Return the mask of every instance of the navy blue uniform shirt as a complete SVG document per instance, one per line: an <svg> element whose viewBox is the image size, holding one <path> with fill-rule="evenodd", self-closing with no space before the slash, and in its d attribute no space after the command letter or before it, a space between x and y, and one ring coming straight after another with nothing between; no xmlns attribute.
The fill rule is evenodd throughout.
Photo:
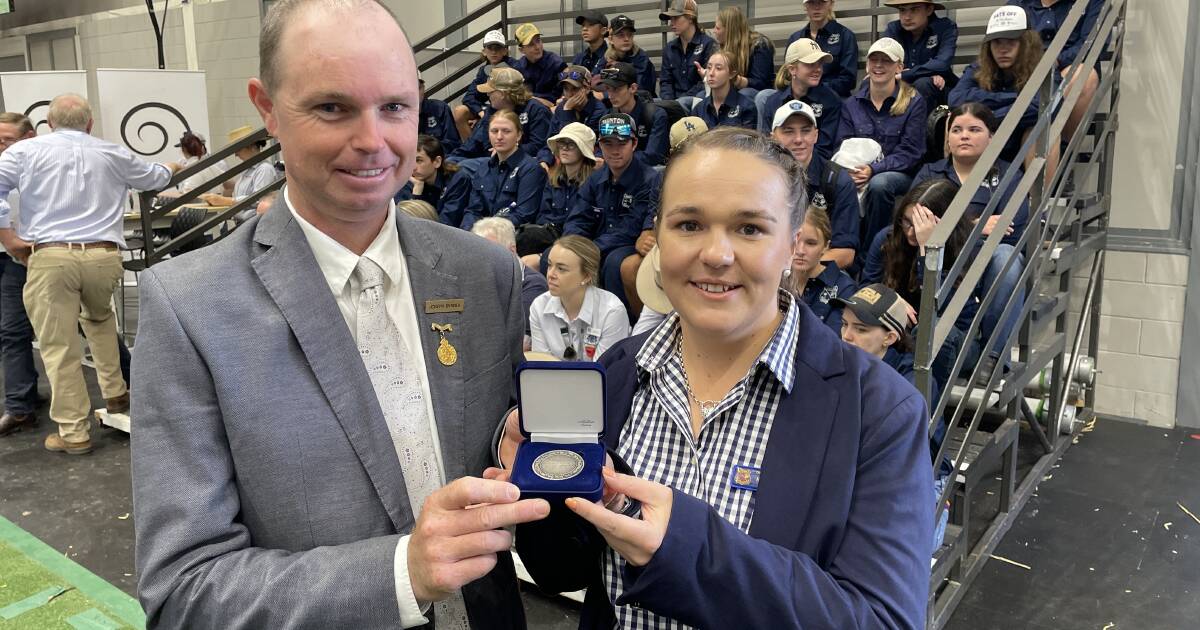
<svg viewBox="0 0 1200 630"><path fill-rule="evenodd" d="M1009 187L1001 193L1000 186L1002 177L1009 167L1010 163L997 159L992 170L976 190L968 206L968 213L975 218L979 218L993 195L1000 194L1001 197L993 210L994 215L1001 213L1015 191L1020 179L1019 174L1013 179ZM924 165L913 180L913 187L930 179L947 179L961 187L962 183L949 158L945 158L936 162ZM1011 225L1013 233L1005 236L1002 242L1015 246L1023 233L1029 220L1029 202L1027 196L1021 203Z"/></svg>
<svg viewBox="0 0 1200 630"><path fill-rule="evenodd" d="M847 171L843 169L830 170L830 163L818 155L814 155L807 167L809 203L826 211L832 226L831 248L845 248L857 250L859 246L860 208L856 188ZM831 190L834 198L828 198Z"/></svg>
<svg viewBox="0 0 1200 630"><path fill-rule="evenodd" d="M975 76L979 69L978 62L968 65L956 86L952 89L947 98L949 106L953 108L967 102L978 102L988 107L999 120L1007 116L1020 91L1011 75L1002 76L994 90L988 90L979 85ZM1019 129L1036 124L1040 97L1036 95L1021 117Z"/></svg>
<svg viewBox="0 0 1200 630"><path fill-rule="evenodd" d="M829 22L817 32L816 38L811 38L811 25L806 25L804 29L792 33L788 40L789 45L798 39L805 38L814 39L822 49L833 57L833 61L823 64L823 73L820 84L830 88L843 99L850 96L857 83L859 49L855 33L835 20Z"/></svg>
<svg viewBox="0 0 1200 630"><path fill-rule="evenodd" d="M548 179L541 195L541 205L538 213L533 223L541 225L555 225L561 232L564 227L569 213L578 197L579 189L581 184L563 178L556 187Z"/></svg>
<svg viewBox="0 0 1200 630"><path fill-rule="evenodd" d="M747 84L748 88L760 91L766 89L773 88L776 74L774 60L775 51L769 40L764 36L755 39L752 44L746 72Z"/></svg>
<svg viewBox="0 0 1200 630"><path fill-rule="evenodd" d="M828 159L832 157L840 140L838 136L842 104L842 100L834 91L822 84L809 89L805 95L797 99L811 106L816 116L819 135L815 151L821 156ZM774 114L781 106L794 99L790 87L776 92L767 97L764 106L766 111L760 117L765 123L766 128L759 131L769 135L771 131L770 127L773 123Z"/></svg>
<svg viewBox="0 0 1200 630"><path fill-rule="evenodd" d="M656 211L661 187L661 175L635 153L630 164L616 181L612 182L611 171L607 165L595 171L580 189L577 199L567 218L564 235L578 234L592 239L605 257L613 249L624 246L633 246L643 229L648 217Z"/></svg>
<svg viewBox="0 0 1200 630"><path fill-rule="evenodd" d="M539 151L546 146L552 115L549 109L538 101L531 100L523 106L512 110L517 114L522 126L521 150L532 157L536 157ZM494 111L489 104L485 109L485 115L475 126L470 137L450 155L451 161L457 162L467 158L490 157L490 139L488 135L488 124Z"/></svg>
<svg viewBox="0 0 1200 630"><path fill-rule="evenodd" d="M547 139L557 135L566 125L576 122L584 124L590 128L598 135L599 121L608 110L604 103L596 99L590 93L583 109L571 110L564 110L562 102L558 103L553 112L548 132ZM548 165L553 164L556 159L554 153L547 144L542 147L537 156L539 161Z"/></svg>
<svg viewBox="0 0 1200 630"><path fill-rule="evenodd" d="M635 47L633 54L621 59L615 50L611 50L607 53L605 66L614 62L622 62L631 64L635 71L638 90L647 92L652 97L656 97L658 80L656 70L654 65L644 50Z"/></svg>
<svg viewBox="0 0 1200 630"><path fill-rule="evenodd" d="M396 194L393 199L397 202L414 199L429 203L437 210L441 210L442 194L447 182L447 178L440 172L437 172L434 182L425 183L422 193L418 195L413 194L414 185L410 178Z"/></svg>
<svg viewBox="0 0 1200 630"><path fill-rule="evenodd" d="M581 66L589 70L593 76L597 75L602 68L606 65L607 61L605 56L608 49L607 40L602 40L600 45L594 52L587 46L573 57L571 64Z"/></svg>
<svg viewBox="0 0 1200 630"><path fill-rule="evenodd" d="M912 176L920 166L926 149L926 129L927 107L925 100L918 94L914 94L905 112L898 116L891 115L890 111L899 89L885 100L881 108L876 110L870 98L868 81L844 102L840 120L839 141L857 137L874 139L882 146L883 159L870 165L873 173L890 172L901 172Z"/></svg>
<svg viewBox="0 0 1200 630"><path fill-rule="evenodd" d="M709 56L718 50L719 46L715 40L699 30L689 43L686 52L680 38L676 38L667 44L663 54L659 92L662 99L671 100L686 96L699 96L704 94L704 85L694 64L698 62L701 67L706 67Z"/></svg>
<svg viewBox="0 0 1200 630"><path fill-rule="evenodd" d="M1061 0L1048 7L1044 7L1040 0L1008 0L1007 4L1024 8L1028 16L1029 28L1038 32L1042 40L1044 48L1048 47L1054 37L1061 28L1068 14L1076 0ZM1093 29L1098 18L1102 7L1102 0L1084 0L1089 3L1056 60L1056 66L1060 71L1070 65L1078 54L1088 35Z"/></svg>
<svg viewBox="0 0 1200 630"><path fill-rule="evenodd" d="M472 180L472 185L460 227L468 231L479 218L496 216L508 219L516 226L530 222L540 209L542 193L547 175L535 159L518 150L503 162L495 156L489 159L486 165Z"/></svg>
<svg viewBox="0 0 1200 630"><path fill-rule="evenodd" d="M535 97L545 99L552 102L556 101L561 94L561 87L559 83L558 76L566 65L563 59L553 52L545 51L540 59L536 62L531 63L527 58L522 57L512 64L512 67L520 71L524 78L525 83Z"/></svg>
<svg viewBox="0 0 1200 630"><path fill-rule="evenodd" d="M957 46L958 30L957 24L948 18L932 15L927 26L919 37L915 37L901 26L899 20L892 21L887 26L883 36L892 38L902 45L905 51L904 68L900 77L909 84L926 77L940 76L952 83L956 78L951 67Z"/></svg>
<svg viewBox="0 0 1200 630"><path fill-rule="evenodd" d="M643 98L638 95L634 108L630 113L634 120L637 127L635 131L638 141L636 152L640 154L647 164L654 166L665 164L669 149L669 134L670 128L667 112L662 108Z"/></svg>
<svg viewBox="0 0 1200 630"><path fill-rule="evenodd" d="M830 261L823 263L824 269L818 276L809 278L800 298L816 316L840 336L842 320L842 308L830 304L830 300L837 298L848 299L856 292L857 286L853 279L838 267L836 263Z"/></svg>
<svg viewBox="0 0 1200 630"><path fill-rule="evenodd" d="M754 100L743 95L732 87L719 111L714 108L712 95L707 96L697 104L693 110L693 114L703 119L710 129L720 126L736 126L748 129L757 129L758 115Z"/></svg>
<svg viewBox="0 0 1200 630"><path fill-rule="evenodd" d="M495 66L487 63L485 59L462 97L462 104L468 108L473 115L477 116L490 103L487 95L478 91L477 87L487 82L491 71ZM497 65L502 64L511 67L514 61L507 54Z"/></svg>
<svg viewBox="0 0 1200 630"><path fill-rule="evenodd" d="M449 155L461 144L461 139L450 109L446 103L439 100L426 98L421 104L420 111L419 133L433 136L441 142L444 154Z"/></svg>

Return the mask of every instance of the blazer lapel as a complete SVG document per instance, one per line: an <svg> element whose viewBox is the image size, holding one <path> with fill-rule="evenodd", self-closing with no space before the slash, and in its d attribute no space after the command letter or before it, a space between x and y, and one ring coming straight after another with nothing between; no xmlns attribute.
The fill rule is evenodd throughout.
<svg viewBox="0 0 1200 630"><path fill-rule="evenodd" d="M262 217L256 227L255 241L268 249L253 258L252 267L289 325L336 417L371 480L380 499L398 532L410 531L415 521L410 506L401 468L376 394L348 329L301 229L281 199Z"/></svg>
<svg viewBox="0 0 1200 630"><path fill-rule="evenodd" d="M397 224L402 249L405 257L422 346L446 479L450 481L466 475L465 428L465 382L463 369L464 357L460 356L448 366L437 356L441 337L433 326L452 326L453 330L445 333L447 342L459 352L468 347L466 336L472 334L484 334L486 331L470 331L465 328L463 312L427 313L426 303L433 300L464 300L464 310L472 307L470 296L465 295L459 278L440 269L441 249L433 240L421 220L396 212Z"/></svg>

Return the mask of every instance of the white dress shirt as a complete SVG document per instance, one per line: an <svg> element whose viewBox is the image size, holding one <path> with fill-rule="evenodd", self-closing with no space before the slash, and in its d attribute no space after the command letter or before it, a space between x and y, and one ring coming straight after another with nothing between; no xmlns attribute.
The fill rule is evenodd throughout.
<svg viewBox="0 0 1200 630"><path fill-rule="evenodd" d="M173 174L166 166L141 160L126 148L74 129L60 129L51 133L15 143L0 155L0 225L7 221L10 210L6 198L13 189L20 190L24 213L16 231L20 239L34 243L107 241L124 245L123 216L128 189L151 190L165 188Z"/></svg>
<svg viewBox="0 0 1200 630"><path fill-rule="evenodd" d="M182 182L178 187L181 192L186 192L195 189L209 180L220 175L228 170L224 160L219 160L218 162L189 177ZM180 162L181 167L185 168L189 168L199 162L202 158L193 156L186 158ZM203 192L210 193L218 193L220 190L220 183Z"/></svg>
<svg viewBox="0 0 1200 630"><path fill-rule="evenodd" d="M395 221L395 208L392 202L382 229L363 254L382 268L386 276L383 287L385 306L417 364L416 369L422 375L421 384L433 438L437 443L438 435L412 291ZM285 187L283 194L287 207L301 228L349 329L357 342L357 309L361 291L358 281L352 275L360 257L296 214ZM398 542L394 558L395 585L402 627L420 626L428 622L413 592L408 572L407 551L410 536L406 534ZM440 449L435 449L437 467L444 480L444 468Z"/></svg>
<svg viewBox="0 0 1200 630"><path fill-rule="evenodd" d="M276 181L281 175L270 160L260 162L250 169L241 173L235 182L233 197L235 201L239 202Z"/></svg>
<svg viewBox="0 0 1200 630"><path fill-rule="evenodd" d="M570 320L560 299L547 292L534 299L529 312L532 351L544 352L563 359L568 343L577 351L573 360L580 361L597 360L606 350L617 342L629 336L630 328L625 306L616 295L594 286L589 286L578 314L574 320Z"/></svg>

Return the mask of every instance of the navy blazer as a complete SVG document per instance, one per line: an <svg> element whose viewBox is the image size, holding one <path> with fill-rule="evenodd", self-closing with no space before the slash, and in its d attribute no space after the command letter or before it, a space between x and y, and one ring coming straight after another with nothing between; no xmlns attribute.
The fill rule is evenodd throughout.
<svg viewBox="0 0 1200 630"><path fill-rule="evenodd" d="M698 628L925 628L933 525L932 468L929 457L926 404L922 396L893 369L840 339L804 306L800 308L794 385L780 400L764 458L749 535L740 531L700 500L675 490L666 536L648 564L624 571L625 590L618 603L638 606ZM601 579L600 556L606 546L596 530L564 508L555 508L545 521L517 526L517 550L538 585L548 593L588 588L579 628L611 629L615 614ZM634 359L649 333L619 341L599 360L607 372L605 444L611 450L616 449L637 388L649 385Z"/></svg>

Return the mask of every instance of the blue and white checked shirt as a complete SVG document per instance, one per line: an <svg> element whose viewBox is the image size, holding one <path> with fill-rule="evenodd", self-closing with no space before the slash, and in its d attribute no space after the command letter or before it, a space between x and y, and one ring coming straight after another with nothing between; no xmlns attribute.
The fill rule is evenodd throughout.
<svg viewBox="0 0 1200 630"><path fill-rule="evenodd" d="M799 311L790 294L779 291L779 308L785 317L745 377L732 388L702 425L698 436L692 436L690 403L677 345L680 328L678 315L672 312L647 339L636 358L639 371L649 376L649 387L640 387L633 398L630 416L622 431L618 451L638 477L664 484L708 503L718 514L744 532L749 532L754 510L754 492L733 487L730 483L734 465L760 469L780 399L793 388ZM642 609L620 606L614 608L619 627L628 630L673 630L687 626ZM604 557L604 580L613 603L623 591L622 572L625 561L610 548Z"/></svg>
<svg viewBox="0 0 1200 630"><path fill-rule="evenodd" d="M166 166L141 160L126 148L73 129L61 129L48 134L15 143L0 156L0 227L9 227L10 208L6 200L9 192L15 189L20 191L22 216L17 231L19 238L34 243L107 241L123 245L123 216L128 189L151 190L165 188L173 175Z"/></svg>

